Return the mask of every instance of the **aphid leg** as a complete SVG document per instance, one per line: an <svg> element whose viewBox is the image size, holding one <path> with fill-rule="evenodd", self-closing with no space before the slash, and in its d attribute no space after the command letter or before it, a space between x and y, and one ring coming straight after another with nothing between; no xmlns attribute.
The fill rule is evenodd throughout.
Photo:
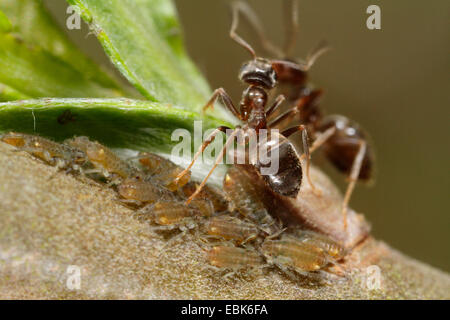
<svg viewBox="0 0 450 320"><path fill-rule="evenodd" d="M275 266L286 275L293 281L296 281L298 277L296 277L296 275L290 271L283 265L283 262L272 261L271 263ZM298 273L306 277L308 276L306 272L303 272L299 271ZM297 270L296 271L297 273Z"/></svg>
<svg viewBox="0 0 450 320"><path fill-rule="evenodd" d="M201 110L204 112L209 108L213 108L216 101L219 96L222 100L222 101L227 108L231 111L233 115L239 119L241 119L241 115L240 114L237 110L232 101L232 100L226 91L222 88L217 88L214 92L210 99Z"/></svg>
<svg viewBox="0 0 450 320"><path fill-rule="evenodd" d="M270 240L276 238L282 234L286 229L287 231L287 228L283 228L278 231L274 233L267 236L267 237L265 238Z"/></svg>
<svg viewBox="0 0 450 320"><path fill-rule="evenodd" d="M282 103L286 100L285 96L281 94L276 98L274 103L273 104L266 112L266 118L267 118L277 110Z"/></svg>
<svg viewBox="0 0 450 320"><path fill-rule="evenodd" d="M242 1L237 1L232 4L232 9L242 14L243 16L254 30L257 35L260 42L265 51L266 51L272 55L279 58L283 58L284 54L266 37L266 33L263 27L263 25L254 11L248 4Z"/></svg>
<svg viewBox="0 0 450 320"><path fill-rule="evenodd" d="M341 275L333 273L323 270L317 270L319 271L315 271L320 281L326 284L330 285L338 283L344 283L347 281L351 280L351 279L347 273L345 273Z"/></svg>
<svg viewBox="0 0 450 320"><path fill-rule="evenodd" d="M234 269L236 270L233 270L223 275L223 278L226 280L230 280L230 278L231 278L238 275L238 274L240 270L238 269Z"/></svg>
<svg viewBox="0 0 450 320"><path fill-rule="evenodd" d="M91 168L93 169L88 169L83 172L88 175L93 174L99 174L105 177L105 178L109 178L110 175L109 172L103 169L99 168Z"/></svg>
<svg viewBox="0 0 450 320"><path fill-rule="evenodd" d="M347 279L349 278L347 271L338 263L332 258L329 259L331 265L332 266L328 267L327 271L318 270L318 272L323 272L328 274L333 273L333 275L335 275L341 278L343 277Z"/></svg>
<svg viewBox="0 0 450 320"><path fill-rule="evenodd" d="M303 124L298 126L292 127L283 131L281 134L285 137L287 138L291 135L299 131L303 132L302 133L302 137L303 151L306 158L306 175L309 183L314 194L318 195L316 196L321 196L322 194L321 190L317 189L313 183L311 178L310 175L310 163L311 159L309 147L308 142L308 137L306 128Z"/></svg>
<svg viewBox="0 0 450 320"><path fill-rule="evenodd" d="M241 242L239 244L243 246L248 242L253 240L257 238L258 234L254 234L249 236Z"/></svg>
<svg viewBox="0 0 450 320"><path fill-rule="evenodd" d="M230 242L222 239L220 236L210 235L202 235L198 237L201 238L199 239L205 243L207 247L216 246L229 246L230 244Z"/></svg>
<svg viewBox="0 0 450 320"><path fill-rule="evenodd" d="M213 271L214 273L218 273L222 271L222 268L217 267L210 264L206 264L208 265L204 266L204 269Z"/></svg>
<svg viewBox="0 0 450 320"><path fill-rule="evenodd" d="M203 152L208 145L213 142L219 132L226 132L226 130L231 128L224 126L220 126L211 133L206 140L199 149L194 156L192 161L186 169L185 169L174 179L174 183L178 183L178 182L182 177L188 173L194 164L197 159Z"/></svg>
<svg viewBox="0 0 450 320"><path fill-rule="evenodd" d="M232 19L232 25L230 31L230 37L236 42L243 47L248 50L255 60L257 58L256 54L253 48L235 32L238 26L239 22L239 12L240 8L237 6L233 6L232 9L233 18Z"/></svg>
<svg viewBox="0 0 450 320"><path fill-rule="evenodd" d="M186 236L188 229L184 229L186 230L183 230L178 234L170 238L160 249L158 256L159 257L164 253L166 252L166 248L170 247L174 244L180 239L184 238ZM160 228L158 227L154 227L154 229L159 230L169 230L166 225L165 227Z"/></svg>
<svg viewBox="0 0 450 320"><path fill-rule="evenodd" d="M298 26L299 28L298 19L298 0L289 0L284 2L284 10L285 30L286 34L285 43L283 49L284 54L283 57L287 57L291 56L292 50L294 49L298 32Z"/></svg>
<svg viewBox="0 0 450 320"><path fill-rule="evenodd" d="M118 201L119 201L124 204L138 207L142 206L142 202L138 200L128 199L119 198Z"/></svg>
<svg viewBox="0 0 450 320"><path fill-rule="evenodd" d="M110 176L108 177L110 180L106 185L107 187L111 187L117 185L118 185L122 182L122 178L118 175L114 173L111 174L107 173L106 174Z"/></svg>
<svg viewBox="0 0 450 320"><path fill-rule="evenodd" d="M199 186L197 188L195 192L187 199L186 204L189 204L197 195L201 190L215 169L222 160L224 156L224 154L229 145L234 142L234 137L241 131L239 127L233 131L233 132L228 138L224 146L221 151L217 157L215 162L213 166L210 171ZM202 145L202 150L204 150L203 146Z"/></svg>
<svg viewBox="0 0 450 320"><path fill-rule="evenodd" d="M348 205L353 191L359 176L362 165L367 148L367 143L363 140L359 141L360 146L359 150L354 160L349 178L349 183L345 194L344 199L342 206L342 210L344 225L344 230L347 231L347 217Z"/></svg>

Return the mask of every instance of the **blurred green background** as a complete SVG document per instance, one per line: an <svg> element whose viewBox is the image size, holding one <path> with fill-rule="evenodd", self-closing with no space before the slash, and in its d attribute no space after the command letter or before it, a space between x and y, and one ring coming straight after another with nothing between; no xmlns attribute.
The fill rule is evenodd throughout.
<svg viewBox="0 0 450 320"><path fill-rule="evenodd" d="M328 0L302 0L299 6L300 31L295 52L302 58L321 39L327 40L334 49L321 58L310 72L312 82L326 90L322 105L325 112L343 114L359 122L370 134L374 142L377 158L376 184L372 187L358 186L351 203L354 209L364 213L373 226L373 234L406 254L450 272L450 169L449 127L450 77L450 0L421 1L353 0L342 1ZM249 59L248 53L228 38L231 19L228 0L177 0L176 2L185 32L186 43L191 55L213 87L225 87L237 104L244 86L236 79L240 64ZM268 37L278 44L283 42L282 0L248 0L249 4L254 8L264 23ZM84 25L82 29L67 32L95 60L108 65L107 60L93 35L87 36L88 30ZM367 30L366 25L366 7L375 3L381 7L381 30ZM60 0L45 0L57 20L65 27L66 3ZM312 158L325 169L344 190L344 177L338 174L316 155ZM255 35L242 23L239 32L260 52Z"/></svg>

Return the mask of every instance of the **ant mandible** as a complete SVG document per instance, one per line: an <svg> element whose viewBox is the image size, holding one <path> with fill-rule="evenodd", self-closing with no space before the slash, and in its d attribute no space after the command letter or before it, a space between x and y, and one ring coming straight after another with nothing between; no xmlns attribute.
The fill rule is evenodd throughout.
<svg viewBox="0 0 450 320"><path fill-rule="evenodd" d="M212 173L221 161L227 148L233 143L236 136L240 135L244 137L243 141L248 141L249 132L255 132L258 137L261 129L270 129L277 120L268 120L286 99L283 95L279 95L270 107L266 110L268 99L268 92L277 86L277 75L271 60L258 57L252 47L236 33L238 22L239 12L238 8L234 7L232 24L230 32L230 37L250 53L253 59L243 65L239 73L239 79L249 86L244 91L241 98L239 111L234 105L230 97L223 88L216 89L210 99L203 108L203 112L212 107L217 99L221 98L226 108L238 119L243 122L244 126L238 126L230 133L231 129L225 126L218 127L207 138L197 152L189 166L176 177L175 182L187 174L197 159L209 144L213 142L219 132L227 133L228 137L211 170L186 202L187 204L198 195ZM298 125L282 131L279 135L282 141L275 146L271 146L271 150L278 146L279 152L279 168L276 173L261 176L265 183L273 191L281 195L295 198L299 192L303 175L301 160L306 157L306 176L314 191L315 189L309 175L310 157L307 132L305 125ZM286 139L297 132L302 132L302 138L304 154L300 158L293 145ZM254 162L251 166L260 173L261 165Z"/></svg>
<svg viewBox="0 0 450 320"><path fill-rule="evenodd" d="M282 52L266 38L262 25L254 11L245 2L237 2L233 3L234 10L243 14L256 32L264 49L275 56L278 60L272 60L272 65L276 73L279 85L288 90L284 93L291 108L272 122L272 127L277 127L296 118L307 128L314 140L310 150L311 153L322 145L326 158L340 171L347 174L349 181L342 205L342 210L344 221L344 228L347 229L347 212L350 199L357 181L370 181L373 175L374 154L371 147L367 141L367 135L358 124L341 115L333 115L323 116L318 103L323 91L319 89L312 89L307 82L307 73L318 57L329 49L325 42L321 42L307 57L306 60L296 61L290 58L295 42L298 29L298 0L285 1L286 28L287 38Z"/></svg>

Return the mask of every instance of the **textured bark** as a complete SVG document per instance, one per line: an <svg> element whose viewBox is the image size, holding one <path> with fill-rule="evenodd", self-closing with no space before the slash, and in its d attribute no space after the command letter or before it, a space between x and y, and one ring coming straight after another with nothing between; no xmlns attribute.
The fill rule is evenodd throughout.
<svg viewBox="0 0 450 320"><path fill-rule="evenodd" d="M250 273L227 280L209 268L198 242L193 235L187 235L185 239L169 243L148 225L140 222L133 217L133 212L118 203L114 192L90 181L68 175L4 144L0 142L0 298L17 298L21 299L38 298L48 299L55 298L139 298L250 299L398 299L406 298L419 299L450 299L450 276L429 266L405 256L381 242L369 237L354 250L346 260L345 267L352 270L349 280L325 285L312 284L307 281L292 281L274 269ZM81 266L81 290L70 291L65 284L68 278L67 269L69 265ZM367 285L366 267L376 265L380 268L382 280L380 289L370 291Z"/></svg>

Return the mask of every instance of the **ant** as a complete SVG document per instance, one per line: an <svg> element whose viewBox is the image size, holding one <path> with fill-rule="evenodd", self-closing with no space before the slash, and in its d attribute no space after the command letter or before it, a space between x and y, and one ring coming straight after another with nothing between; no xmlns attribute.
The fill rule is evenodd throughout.
<svg viewBox="0 0 450 320"><path fill-rule="evenodd" d="M222 160L226 150L233 143L235 138L244 138L244 144L249 141L250 135L255 133L258 138L262 129L271 129L277 121L269 119L286 99L282 94L278 96L270 107L266 110L269 98L268 93L277 86L277 75L273 65L273 61L266 59L257 56L254 49L236 33L238 23L239 11L234 8L233 13L233 19L230 34L231 38L251 54L253 59L245 63L241 68L239 74L239 79L248 86L243 92L238 111L230 97L223 88L216 89L210 99L203 108L203 112L212 107L217 99L221 98L226 108L238 119L245 124L238 126L233 130L225 126L217 127L207 138L197 152L189 166L176 177L175 182L181 180L189 171L197 159L209 144L213 142L219 132L225 133L228 137L211 170L186 202L188 204L197 196L214 170ZM265 140L266 146L270 145L271 151L278 147L279 155L279 168L275 174L261 174L262 166L259 161L246 165L247 169L255 169L263 179L266 185L274 192L281 195L294 198L298 195L302 181L303 173L301 160L306 157L306 175L311 186L313 185L309 175L310 158L307 131L305 125L298 125L287 129L278 134L270 132L271 138L276 135L282 141L275 144ZM303 154L301 158L287 138L297 132L302 132Z"/></svg>
<svg viewBox="0 0 450 320"><path fill-rule="evenodd" d="M307 128L314 141L311 147L310 153L322 146L326 157L338 170L348 175L348 184L342 206L342 211L344 219L344 228L347 228L347 215L348 205L353 191L358 180L366 182L371 180L373 173L374 154L368 142L367 135L358 124L344 116L338 115L323 115L319 107L319 99L324 92L320 89L313 89L307 83L307 73L319 56L326 52L329 48L323 41L307 55L306 60L297 61L289 58L294 47L298 28L298 0L290 0L285 2L284 10L286 17L286 31L287 35L284 47L282 51L270 42L266 37L261 23L252 9L244 2L233 2L233 10L242 13L255 31L264 49L275 56L278 60L272 60L272 66L275 71L279 85L287 90L286 95L290 108L273 121L272 126L278 127L283 123L289 122L296 118Z"/></svg>

